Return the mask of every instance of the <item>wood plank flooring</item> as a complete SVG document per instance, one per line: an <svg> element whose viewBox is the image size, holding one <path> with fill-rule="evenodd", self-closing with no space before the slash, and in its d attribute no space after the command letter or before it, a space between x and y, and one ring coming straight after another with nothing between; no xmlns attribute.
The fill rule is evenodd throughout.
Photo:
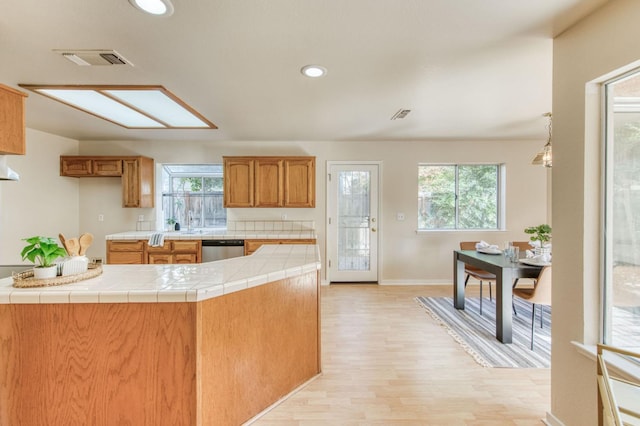
<svg viewBox="0 0 640 426"><path fill-rule="evenodd" d="M334 284L322 287L322 357L323 375L254 422L254 426L377 425L540 425L550 407L550 371L546 369L494 369L481 367L412 299L416 296L451 296L451 286L386 286L355 284ZM476 290L476 286L469 286L467 292Z"/></svg>

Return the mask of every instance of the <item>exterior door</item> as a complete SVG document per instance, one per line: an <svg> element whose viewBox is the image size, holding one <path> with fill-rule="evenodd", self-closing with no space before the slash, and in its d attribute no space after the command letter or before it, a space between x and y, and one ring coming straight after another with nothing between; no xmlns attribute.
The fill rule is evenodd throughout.
<svg viewBox="0 0 640 426"><path fill-rule="evenodd" d="M378 185L379 163L330 163L328 164L327 189L327 250L328 254L327 265L327 276L330 282L378 282L378 242L379 238L378 203Z"/></svg>

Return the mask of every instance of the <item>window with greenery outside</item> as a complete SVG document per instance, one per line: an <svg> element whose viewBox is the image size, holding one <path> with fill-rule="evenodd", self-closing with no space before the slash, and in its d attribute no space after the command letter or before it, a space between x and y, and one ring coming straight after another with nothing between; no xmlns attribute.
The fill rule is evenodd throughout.
<svg viewBox="0 0 640 426"><path fill-rule="evenodd" d="M499 229L499 191L500 165L419 165L418 172L418 230L471 229Z"/></svg>
<svg viewBox="0 0 640 426"><path fill-rule="evenodd" d="M191 228L226 228L227 212L223 205L223 168L222 164L173 165L165 164L162 171L162 209L165 223L177 222L181 225L181 229L187 229L191 217Z"/></svg>

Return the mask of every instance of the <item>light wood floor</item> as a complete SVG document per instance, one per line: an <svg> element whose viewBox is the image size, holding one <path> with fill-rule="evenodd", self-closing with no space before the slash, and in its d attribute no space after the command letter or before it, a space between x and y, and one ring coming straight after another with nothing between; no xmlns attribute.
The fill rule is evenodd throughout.
<svg viewBox="0 0 640 426"><path fill-rule="evenodd" d="M323 375L252 424L257 426L282 425L540 425L550 407L550 373L548 369L494 369L481 367L412 299L416 296L451 296L451 286L391 286L334 284L322 287L322 357Z"/></svg>

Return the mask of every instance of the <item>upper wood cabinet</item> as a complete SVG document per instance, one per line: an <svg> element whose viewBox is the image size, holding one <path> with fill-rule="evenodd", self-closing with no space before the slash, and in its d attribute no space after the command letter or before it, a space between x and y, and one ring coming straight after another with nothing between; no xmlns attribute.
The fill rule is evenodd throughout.
<svg viewBox="0 0 640 426"><path fill-rule="evenodd" d="M122 177L123 201L123 207L140 208L154 208L154 160L150 158L141 156L60 156L60 175L71 177Z"/></svg>
<svg viewBox="0 0 640 426"><path fill-rule="evenodd" d="M225 207L315 207L315 157L223 157L225 177Z"/></svg>
<svg viewBox="0 0 640 426"><path fill-rule="evenodd" d="M284 160L284 207L315 207L315 157L310 158L293 158Z"/></svg>
<svg viewBox="0 0 640 426"><path fill-rule="evenodd" d="M123 189L123 207L150 208L154 208L154 160L146 157L136 157L134 158L125 158L122 163L123 165L122 181Z"/></svg>
<svg viewBox="0 0 640 426"><path fill-rule="evenodd" d="M96 157L74 156L60 156L60 172L61 176L78 177L98 177L113 176L118 177L123 175L122 157Z"/></svg>
<svg viewBox="0 0 640 426"><path fill-rule="evenodd" d="M254 166L255 160L252 158L237 158L223 157L224 169L224 207L254 207Z"/></svg>
<svg viewBox="0 0 640 426"><path fill-rule="evenodd" d="M4 85L0 84L0 154L9 154L24 155L26 151L25 136L25 102L27 94Z"/></svg>
<svg viewBox="0 0 640 426"><path fill-rule="evenodd" d="M255 169L255 206L262 207L282 207L284 199L284 190L283 185L284 181L283 174L283 160L279 158L256 158L254 163Z"/></svg>

